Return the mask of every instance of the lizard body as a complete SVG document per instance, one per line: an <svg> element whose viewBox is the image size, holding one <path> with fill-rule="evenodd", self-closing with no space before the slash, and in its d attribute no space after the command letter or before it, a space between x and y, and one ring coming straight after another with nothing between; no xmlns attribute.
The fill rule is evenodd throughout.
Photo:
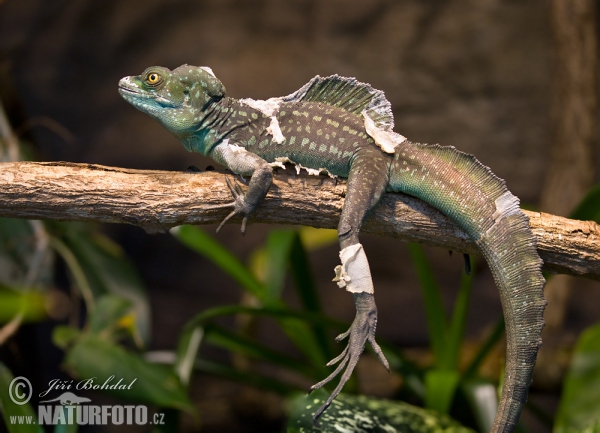
<svg viewBox="0 0 600 433"><path fill-rule="evenodd" d="M542 292L544 280L541 274L541 264L527 218L520 210L518 199L507 190L504 183L473 157L450 147L413 143L393 131L393 117L390 105L382 92L353 79L336 76L317 77L289 96L260 101L245 99L237 100L225 96L225 88L209 68L184 65L172 71L161 67L150 67L139 76L125 77L119 83L120 93L128 102L157 119L180 140L187 150L201 153L241 175L250 177L247 192L227 180L235 200L225 206L234 208L219 227L236 214L243 215L242 232L246 230L247 219L264 198L272 182L273 167L290 161L311 174L323 173L348 179L347 193L338 227L341 266L336 267L336 283L353 294L357 312L355 319L349 330L335 339L349 338L345 350L327 365L339 364L331 375L310 389L321 387L343 371L340 381L328 400L314 415L315 423L339 393L351 374L368 340L386 368L388 363L374 339L377 317L369 265L358 236L364 217L373 209L385 191L403 192L418 197L437 208L452 219L475 240L489 264L499 289L506 322L507 338L507 362L502 396L492 432L513 432L525 402L538 349L541 344L542 315L545 303Z"/></svg>

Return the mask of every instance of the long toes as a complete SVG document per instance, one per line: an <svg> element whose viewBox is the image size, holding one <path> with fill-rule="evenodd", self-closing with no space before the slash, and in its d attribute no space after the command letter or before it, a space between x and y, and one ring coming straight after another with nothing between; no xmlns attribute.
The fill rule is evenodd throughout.
<svg viewBox="0 0 600 433"><path fill-rule="evenodd" d="M323 380L312 386L311 387L309 393L323 386L329 382L336 377L339 373L345 366L347 363L349 359L349 357L344 357L341 362L335 370L328 377Z"/></svg>
<svg viewBox="0 0 600 433"><path fill-rule="evenodd" d="M237 198L239 194L237 188L239 188L239 186L227 176L226 178L226 182L228 187L234 198Z"/></svg>
<svg viewBox="0 0 600 433"><path fill-rule="evenodd" d="M335 341L339 342L347 338L351 331L351 328L345 332L341 334L339 334L336 338L335 336Z"/></svg>
<svg viewBox="0 0 600 433"><path fill-rule="evenodd" d="M243 190L237 181L234 180L234 186L238 195L243 195Z"/></svg>
<svg viewBox="0 0 600 433"><path fill-rule="evenodd" d="M219 209L235 207L236 203L234 202L229 202L231 203L227 203L213 206L210 207L211 210L215 209Z"/></svg>
<svg viewBox="0 0 600 433"><path fill-rule="evenodd" d="M369 336L368 339L374 351L385 368L390 372L390 367L388 362L380 347L373 336Z"/></svg>
<svg viewBox="0 0 600 433"><path fill-rule="evenodd" d="M329 361L326 365L328 367L336 364L346 356L349 350L349 346L346 346L346 347L340 355Z"/></svg>
<svg viewBox="0 0 600 433"><path fill-rule="evenodd" d="M227 176L225 177L226 183L231 192L233 192L233 188L230 178L229 180L229 176Z"/></svg>
<svg viewBox="0 0 600 433"><path fill-rule="evenodd" d="M218 233L228 220L232 218L232 217L236 215L237 211L233 210L235 211L233 211L225 217L216 230L217 234Z"/></svg>
<svg viewBox="0 0 600 433"><path fill-rule="evenodd" d="M332 393L326 401L313 415L313 422L316 426L318 423L318 419L322 414L331 404L334 399L338 396L341 391L343 387L349 379L358 361L359 357L351 357L350 362L347 367L342 376L338 384ZM339 365L342 366L345 362Z"/></svg>

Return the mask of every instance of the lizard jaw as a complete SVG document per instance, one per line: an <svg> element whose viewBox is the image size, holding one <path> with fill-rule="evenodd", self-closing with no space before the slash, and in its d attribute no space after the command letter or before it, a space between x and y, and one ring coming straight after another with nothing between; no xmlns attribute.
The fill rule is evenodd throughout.
<svg viewBox="0 0 600 433"><path fill-rule="evenodd" d="M120 80L118 90L120 95L128 102L138 109L152 116L160 119L162 113L165 108L179 108L179 106L171 101L154 93L147 91L139 86L134 79L137 77L125 77Z"/></svg>

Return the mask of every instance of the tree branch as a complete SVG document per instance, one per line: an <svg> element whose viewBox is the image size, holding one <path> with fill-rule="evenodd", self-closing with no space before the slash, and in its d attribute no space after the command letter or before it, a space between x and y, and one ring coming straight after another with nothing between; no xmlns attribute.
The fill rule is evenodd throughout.
<svg viewBox="0 0 600 433"><path fill-rule="evenodd" d="M95 165L58 162L18 162L0 164L0 217L126 223L139 226L151 233L167 231L171 227L183 224L207 224L220 222L230 209L212 210L215 206L230 202L232 198L223 173L215 172L194 173L134 170ZM305 225L320 228L336 228L346 189L345 181L321 177L294 175L293 170L279 170L267 198L250 221L257 222ZM366 221L362 231L445 248L462 252L473 253L478 249L467 235L446 217L420 200L401 194L385 194L380 204ZM537 238L538 249L548 271L576 275L600 280L600 226L594 222L578 221L543 213L525 211L529 217L531 227Z"/></svg>

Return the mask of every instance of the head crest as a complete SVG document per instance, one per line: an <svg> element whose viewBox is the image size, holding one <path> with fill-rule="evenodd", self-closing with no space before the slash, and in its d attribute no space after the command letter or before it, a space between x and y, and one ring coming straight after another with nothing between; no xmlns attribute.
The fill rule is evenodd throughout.
<svg viewBox="0 0 600 433"><path fill-rule="evenodd" d="M226 90L224 85L217 79L212 70L208 67L200 67L188 65L183 65L173 70L173 73L178 75L183 83L192 85L199 82L205 92L211 97L216 99L220 99L225 96Z"/></svg>

